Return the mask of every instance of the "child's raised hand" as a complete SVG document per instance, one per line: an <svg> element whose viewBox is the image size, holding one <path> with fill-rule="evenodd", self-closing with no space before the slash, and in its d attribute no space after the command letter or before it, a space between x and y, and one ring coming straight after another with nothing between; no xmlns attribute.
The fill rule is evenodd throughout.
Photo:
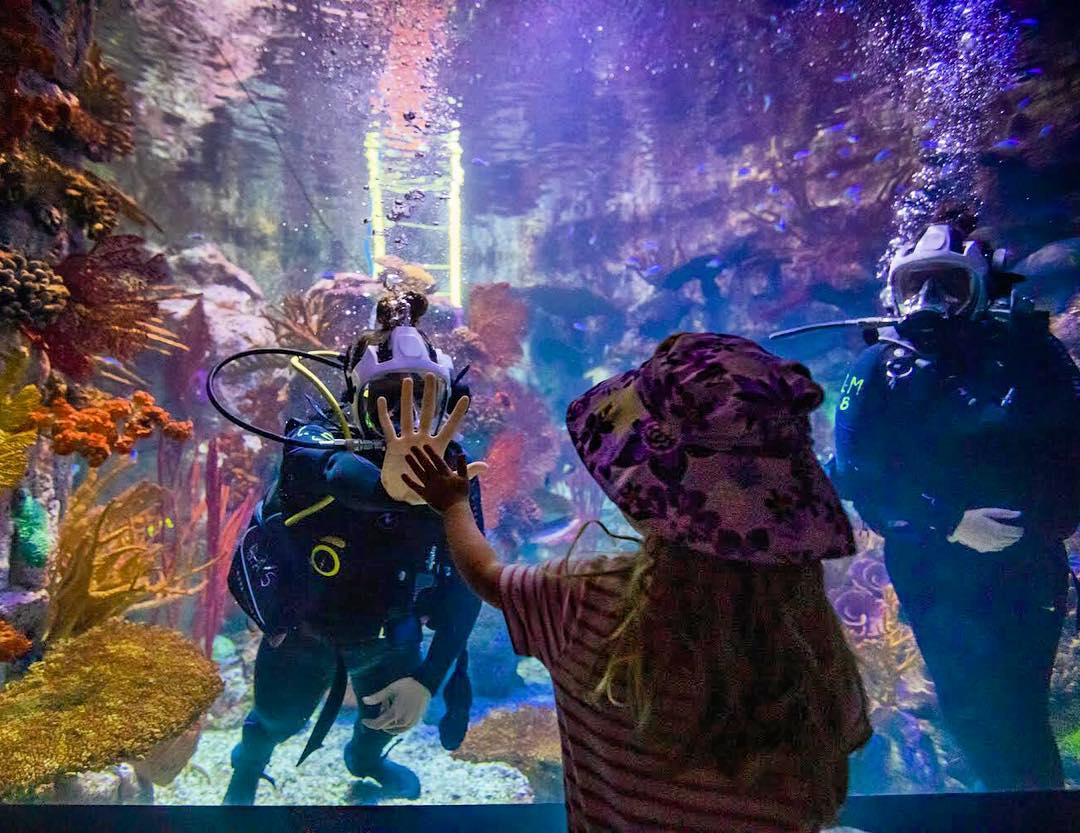
<svg viewBox="0 0 1080 833"><path fill-rule="evenodd" d="M420 419L416 421L413 406L413 383L410 377L402 382L400 414L400 436L394 429L385 398L380 397L377 403L377 414L387 446L381 471L381 483L391 498L415 505L426 503L425 499L406 483L406 457L412 450L418 452L421 445L429 446L441 459L469 408L469 397L461 397L446 422L436 434L431 432L436 419L435 382L434 374L426 374L421 406ZM467 466L468 477L478 476L488 467L483 463L474 463Z"/></svg>
<svg viewBox="0 0 1080 833"><path fill-rule="evenodd" d="M469 500L469 481L470 477L464 457L459 457L455 473L445 461L429 444L421 448L414 448L406 457L406 463L415 475L415 480L407 474L402 474L402 480L415 493L419 495L433 508L440 512L444 512L456 503Z"/></svg>

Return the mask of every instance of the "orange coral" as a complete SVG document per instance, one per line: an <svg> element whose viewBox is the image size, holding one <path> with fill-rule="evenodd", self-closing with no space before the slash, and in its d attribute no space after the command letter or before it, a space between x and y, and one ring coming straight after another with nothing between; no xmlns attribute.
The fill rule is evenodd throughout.
<svg viewBox="0 0 1080 833"><path fill-rule="evenodd" d="M32 642L3 619L0 619L0 662L11 662L24 656L32 648Z"/></svg>
<svg viewBox="0 0 1080 833"><path fill-rule="evenodd" d="M137 391L130 400L106 397L98 391L90 394L86 405L78 409L62 397L31 413L31 420L38 430L50 434L54 452L61 456L79 452L91 467L101 466L112 453L129 453L137 441L152 436L156 429L170 439L184 441L190 438L193 432L193 424L189 421L174 421L164 408L156 405L152 395L144 391Z"/></svg>
<svg viewBox="0 0 1080 833"><path fill-rule="evenodd" d="M527 323L528 311L524 303L513 295L509 283L497 283L473 287L470 291L469 302L469 328L477 334L485 347L493 365L504 368L513 365L522 358L522 344Z"/></svg>

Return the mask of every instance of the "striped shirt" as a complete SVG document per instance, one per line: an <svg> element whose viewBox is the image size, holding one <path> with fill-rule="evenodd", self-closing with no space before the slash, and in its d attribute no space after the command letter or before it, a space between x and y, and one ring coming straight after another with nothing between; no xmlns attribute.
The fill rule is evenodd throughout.
<svg viewBox="0 0 1080 833"><path fill-rule="evenodd" d="M586 579L566 577L564 560L555 565L507 565L500 574L500 602L516 653L538 658L552 674L561 740L569 831L624 831L638 833L649 831L729 831L733 833L802 833L815 829L807 824L793 795L806 790L793 780L775 772L769 794L739 794L717 770L701 768L660 775L661 757L635 738L630 713L602 699L595 704L583 694L594 689L607 652L606 639L618 623L621 592L628 575L625 571ZM576 562L574 572L589 571ZM855 703L861 724L866 720ZM868 732L868 727L859 726L858 733Z"/></svg>

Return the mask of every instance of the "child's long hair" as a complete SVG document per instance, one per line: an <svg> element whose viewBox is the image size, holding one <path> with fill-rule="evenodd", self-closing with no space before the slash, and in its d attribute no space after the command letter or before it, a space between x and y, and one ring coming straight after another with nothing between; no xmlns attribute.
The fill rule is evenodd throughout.
<svg viewBox="0 0 1080 833"><path fill-rule="evenodd" d="M606 699L631 711L643 740L668 755L673 766L714 766L746 789L779 767L809 788L805 796L815 823L832 823L847 791L847 755L858 738L844 737L854 721L849 708L855 694L862 714L866 701L855 658L846 641L842 627L825 594L821 564L787 568L768 568L709 558L650 536L633 562L623 595L618 627L610 634L600 681L592 693L595 702Z"/></svg>

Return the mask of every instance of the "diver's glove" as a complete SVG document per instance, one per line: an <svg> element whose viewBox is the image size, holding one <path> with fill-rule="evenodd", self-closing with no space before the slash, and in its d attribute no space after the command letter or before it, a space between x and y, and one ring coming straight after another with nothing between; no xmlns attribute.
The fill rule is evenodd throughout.
<svg viewBox="0 0 1080 833"><path fill-rule="evenodd" d="M423 685L412 677L405 677L397 680L378 692L362 698L363 703L373 706L378 705L382 707L382 711L377 717L363 720L363 725L370 729L380 730L393 734L403 733L414 727L423 718L433 694Z"/></svg>
<svg viewBox="0 0 1080 833"><path fill-rule="evenodd" d="M979 508L965 511L959 525L947 539L951 543L959 543L980 553L999 552L1015 544L1023 537L1025 530L1021 527L1001 522L1015 520L1021 517L1022 512L998 508Z"/></svg>
<svg viewBox="0 0 1080 833"><path fill-rule="evenodd" d="M381 482L388 495L393 499L415 505L425 504L425 500L403 482L402 476L407 472L406 457L412 448L424 445L432 447L440 456L444 455L469 407L469 397L461 397L446 422L437 433L432 433L436 418L435 381L434 374L426 374L419 423L415 421L413 407L413 383L410 377L403 381L401 391L401 436L397 434L389 415L386 399L381 396L377 403L377 414L386 444L385 454L381 472ZM467 471L470 478L478 476L488 468L484 463L468 464Z"/></svg>

